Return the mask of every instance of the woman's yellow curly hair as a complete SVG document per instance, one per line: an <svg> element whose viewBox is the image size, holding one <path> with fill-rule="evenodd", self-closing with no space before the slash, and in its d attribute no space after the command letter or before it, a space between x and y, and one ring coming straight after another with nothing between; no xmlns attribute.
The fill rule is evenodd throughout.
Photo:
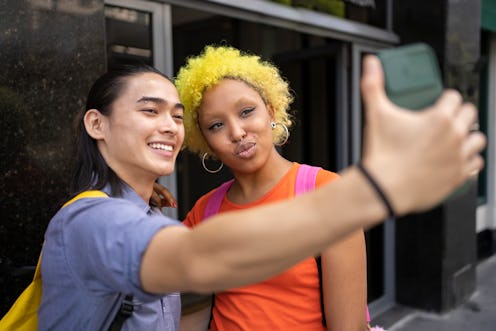
<svg viewBox="0 0 496 331"><path fill-rule="evenodd" d="M175 83L179 93L179 97L185 108L184 113L184 125L186 134L184 144L189 150L200 155L207 154L214 156L203 137L198 124L198 111L202 101L204 91L218 84L222 79L229 78L243 81L258 91L264 101L272 110L275 121L285 125L289 128L292 124L291 117L288 111L289 106L293 100L293 96L289 93L289 85L281 76L277 67L266 61L262 61L259 56L243 53L239 50L232 47L218 46L207 46L200 55L188 59L186 64L179 70ZM278 143L284 139L286 132L279 124L273 131L274 143Z"/></svg>

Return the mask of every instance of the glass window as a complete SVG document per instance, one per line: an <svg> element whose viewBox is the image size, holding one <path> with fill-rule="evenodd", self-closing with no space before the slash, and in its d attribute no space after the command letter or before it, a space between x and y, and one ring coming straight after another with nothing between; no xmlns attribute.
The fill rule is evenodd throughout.
<svg viewBox="0 0 496 331"><path fill-rule="evenodd" d="M135 10L133 9L107 5L105 9L106 35L108 64L109 68L124 64L137 63L143 63L153 65L153 61L152 28L151 24L152 18L152 13Z"/></svg>

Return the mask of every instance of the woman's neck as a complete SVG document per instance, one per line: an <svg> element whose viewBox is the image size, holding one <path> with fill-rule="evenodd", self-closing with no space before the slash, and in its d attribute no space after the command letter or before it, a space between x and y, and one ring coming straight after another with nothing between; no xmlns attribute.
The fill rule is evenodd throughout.
<svg viewBox="0 0 496 331"><path fill-rule="evenodd" d="M291 168L294 163L284 158L278 153L275 151L275 155L268 160L264 165L255 171L250 173L238 173L234 172L235 181L228 193L228 198L233 202L242 204L252 202L257 200L263 196L273 188L284 176Z"/></svg>

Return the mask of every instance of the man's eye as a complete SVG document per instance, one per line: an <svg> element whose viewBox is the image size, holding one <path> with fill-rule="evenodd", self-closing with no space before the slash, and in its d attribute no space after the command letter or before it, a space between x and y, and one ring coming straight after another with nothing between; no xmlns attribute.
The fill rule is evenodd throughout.
<svg viewBox="0 0 496 331"><path fill-rule="evenodd" d="M156 113L158 112L154 109L148 108L144 109L141 111L148 113Z"/></svg>

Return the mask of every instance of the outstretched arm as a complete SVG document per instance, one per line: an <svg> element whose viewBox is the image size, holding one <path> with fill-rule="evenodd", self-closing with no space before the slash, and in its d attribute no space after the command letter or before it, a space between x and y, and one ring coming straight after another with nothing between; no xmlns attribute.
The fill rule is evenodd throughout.
<svg viewBox="0 0 496 331"><path fill-rule="evenodd" d="M188 291L209 292L238 286L259 281L284 270L303 259L320 251L360 228L369 228L384 219L387 213L383 203L362 173L355 167L350 167L341 173L341 179L294 199L237 212L223 213L191 230L181 227L168 227L158 232L152 239L142 259L141 270L142 287L149 292ZM378 59L372 55L365 58L362 91L366 108L366 126L364 152L362 162L385 192L398 216L408 212L424 210L437 204L472 174L482 169L483 161L478 154L485 145L485 137L480 133L469 133L469 129L476 118L476 109L471 105L462 103L460 95L453 91L446 91L434 106L421 112L413 112L395 107L387 98L384 91L384 78Z"/></svg>

